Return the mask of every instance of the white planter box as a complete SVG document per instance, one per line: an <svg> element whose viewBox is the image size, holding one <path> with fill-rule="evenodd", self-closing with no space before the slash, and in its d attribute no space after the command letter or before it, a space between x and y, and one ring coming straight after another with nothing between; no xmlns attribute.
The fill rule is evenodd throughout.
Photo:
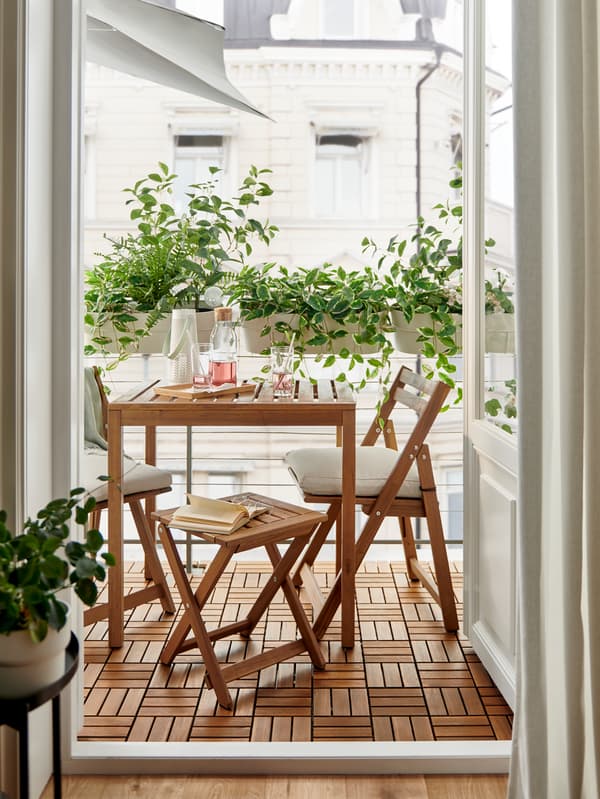
<svg viewBox="0 0 600 799"><path fill-rule="evenodd" d="M418 328L425 327L432 327L432 320L429 314L416 314L409 324L400 310L391 309L391 318L396 330L390 335L395 348L400 352L410 354L419 354L421 350L421 342L417 341L419 335ZM485 352L490 353L510 353L515 351L515 341L514 314L498 313L485 315ZM452 317L457 329L456 334L456 344L462 350L462 316L454 313Z"/></svg>
<svg viewBox="0 0 600 799"><path fill-rule="evenodd" d="M149 335L140 340L137 345L132 345L127 349L130 354L161 354L170 331L171 319L169 314L157 322L152 328ZM84 338L85 344L90 344L92 336L96 333L111 339L110 343L104 346L105 351L112 353L120 352L116 339L123 334L118 332L110 325L104 325L97 331L86 325ZM208 342L211 330L214 324L214 312L210 310L196 312L197 337L199 342ZM135 314L139 321L131 325L132 330L143 326L148 315L145 313Z"/></svg>
<svg viewBox="0 0 600 799"><path fill-rule="evenodd" d="M242 350L251 353L259 353L277 343L287 343L280 333L274 330L274 326L279 320L293 325L297 316L290 314L277 314L268 318L260 318L241 322L240 342ZM378 351L378 347L365 345L357 345L352 337L352 333L358 332L358 325L348 326L349 334L333 341L331 346L309 347L305 350L307 354L320 354L339 353L344 347L353 352L358 352L362 354L371 354ZM266 336L261 336L261 332L267 324L271 325L271 332ZM338 329L339 325L331 319L331 329Z"/></svg>

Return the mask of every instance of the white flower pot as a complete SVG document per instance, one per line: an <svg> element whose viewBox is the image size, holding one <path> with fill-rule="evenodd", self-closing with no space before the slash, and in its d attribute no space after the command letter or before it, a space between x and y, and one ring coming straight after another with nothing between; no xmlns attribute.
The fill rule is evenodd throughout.
<svg viewBox="0 0 600 799"><path fill-rule="evenodd" d="M70 625L68 620L66 625L59 631L50 628L46 637L40 644L32 641L28 630L21 630L13 632L6 636L0 634L0 699L14 699L29 695L58 680L65 671L65 651L70 639Z"/></svg>
<svg viewBox="0 0 600 799"><path fill-rule="evenodd" d="M133 345L127 350L132 354L162 354L165 343L169 337L171 326L171 314L162 318L153 326L148 335L141 339L137 345ZM85 344L91 344L92 336L100 334L111 339L110 343L104 346L106 351L112 353L120 352L116 339L123 334L116 331L109 323L98 330L85 325ZM201 342L208 342L210 333L214 324L214 313L211 308L204 311L197 311L196 316L197 340ZM132 330L144 327L148 313L133 314L138 321L130 324Z"/></svg>
<svg viewBox="0 0 600 799"><path fill-rule="evenodd" d="M424 327L433 327L433 322L429 314L416 314L409 323L407 322L402 312L397 309L391 309L391 319L395 329L391 335L394 346L400 352L410 354L417 354L421 353L422 342L418 341L419 334L418 329ZM457 314L452 314L452 318L457 328L456 335L456 342L459 349L462 345L462 316ZM437 351L436 340L431 340L433 344Z"/></svg>
<svg viewBox="0 0 600 799"><path fill-rule="evenodd" d="M274 325L280 320L294 326L297 316L290 314L276 314L271 317L254 319L247 321L242 321L240 340L242 350L251 353L259 353L268 348L274 343L286 343L282 335L274 330ZM339 353L344 347L353 352L358 352L362 354L371 354L378 351L378 347L364 344L357 345L351 335L359 330L358 325L347 325L349 334L333 341L330 346L306 347L305 352L309 354L318 354ZM340 327L332 318L327 324L328 329L336 329ZM261 336L261 332L266 325L271 325L271 332L266 336Z"/></svg>
<svg viewBox="0 0 600 799"><path fill-rule="evenodd" d="M430 314L416 314L411 321L407 322L402 312L396 309L391 309L391 318L396 330L391 335L394 346L400 352L410 354L420 354L422 342L416 341L419 335L418 328L427 327L432 327L433 323ZM515 351L515 345L514 314L502 313L495 313L485 315L485 352L490 353L510 353ZM456 326L456 344L462 350L462 316L458 314L451 314L452 318ZM437 342L432 341L435 347Z"/></svg>
<svg viewBox="0 0 600 799"><path fill-rule="evenodd" d="M515 317L514 313L493 313L485 315L485 348L487 353L515 353Z"/></svg>

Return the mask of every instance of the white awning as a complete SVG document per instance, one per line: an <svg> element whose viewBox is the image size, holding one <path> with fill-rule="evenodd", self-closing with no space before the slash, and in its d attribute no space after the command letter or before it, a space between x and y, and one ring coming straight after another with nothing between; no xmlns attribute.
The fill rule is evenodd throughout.
<svg viewBox="0 0 600 799"><path fill-rule="evenodd" d="M223 54L224 30L221 26L201 20L179 11L139 0L86 0L87 24L86 59L102 65L264 117L229 81L226 74Z"/></svg>

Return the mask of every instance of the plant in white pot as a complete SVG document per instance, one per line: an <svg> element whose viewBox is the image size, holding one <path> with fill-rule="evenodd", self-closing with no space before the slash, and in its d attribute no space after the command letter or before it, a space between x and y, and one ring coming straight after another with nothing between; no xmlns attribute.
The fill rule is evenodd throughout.
<svg viewBox="0 0 600 799"><path fill-rule="evenodd" d="M93 606L98 596L98 582L105 579L107 566L114 565L114 557L109 553L99 553L105 541L99 530L89 528L81 542L71 538L69 522L73 515L76 524L84 527L96 504L94 497L81 497L86 492L82 487L71 490L69 497L51 500L39 511L34 519L28 518L19 533L12 532L7 525L7 513L0 509L0 698L14 698L32 693L60 677L64 667L64 654L70 635L68 620L69 607L61 598L61 592L71 587L86 606Z"/></svg>
<svg viewBox="0 0 600 799"><path fill-rule="evenodd" d="M85 305L86 344L85 355L117 355L105 368L113 368L134 352L161 352L169 328L161 326L174 308L191 308L201 312L221 303L221 292L217 291L216 302L209 302L209 293L220 288L228 274L227 269L232 261L241 264L251 254L254 241L269 243L278 229L274 226L254 218L250 211L273 192L264 179L269 170L250 167L236 197L226 200L216 193L216 179L188 186L187 205L179 214L172 205L173 185L177 177L162 161L156 170L123 191L129 195L130 218L136 225L136 231L117 239L106 238L111 245L107 253L98 253L101 261L86 272ZM213 316L210 311L196 316L205 318L204 339L210 332ZM210 167L213 178L220 170L216 167Z"/></svg>
<svg viewBox="0 0 600 799"><path fill-rule="evenodd" d="M408 258L409 241L392 237L385 248L381 248L370 238L363 239L363 249L377 262L388 297L395 346L401 352L421 355L424 359L423 370L427 377L435 376L455 388L453 375L456 370L453 358L462 352L462 282L463 276L462 205L440 204L435 205L440 220L435 224L428 223L420 217L411 240L412 252ZM514 305L507 275L494 269L494 275L485 280L486 352L510 352L514 345ZM456 189L462 187L462 177L457 177L449 184ZM495 243L491 238L485 242L487 248L493 247ZM455 401L460 400L461 391L458 387Z"/></svg>
<svg viewBox="0 0 600 799"><path fill-rule="evenodd" d="M384 334L389 328L386 289L375 270L368 266L360 270L349 270L327 263L311 268L278 266L272 263L257 267L245 266L230 283L230 300L239 306L242 325L242 341L247 352L266 353L271 345L292 343L298 357L297 371L301 376L311 377L305 370L304 355L314 355L316 363L326 368L334 367L336 381L349 383L356 391L365 387L367 380L379 377L385 385L389 368L389 358L394 349ZM353 371L358 367L359 377L355 379Z"/></svg>

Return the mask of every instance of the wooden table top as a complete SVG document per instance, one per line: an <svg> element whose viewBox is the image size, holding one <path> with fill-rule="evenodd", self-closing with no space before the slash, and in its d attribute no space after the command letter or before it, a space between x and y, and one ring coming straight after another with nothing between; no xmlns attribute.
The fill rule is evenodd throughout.
<svg viewBox="0 0 600 799"><path fill-rule="evenodd" d="M150 409L159 410L170 408L188 408L192 406L252 406L255 410L287 406L291 411L291 407L306 406L313 409L329 406L348 409L355 407L356 399L350 387L325 378L314 382L296 380L292 397L286 398L274 397L270 381L257 382L254 392L239 394L228 394L224 396L194 397L175 397L159 395L154 391L155 387L167 387L159 380L137 386L109 403L109 410L125 411L135 406L137 410L146 406Z"/></svg>

